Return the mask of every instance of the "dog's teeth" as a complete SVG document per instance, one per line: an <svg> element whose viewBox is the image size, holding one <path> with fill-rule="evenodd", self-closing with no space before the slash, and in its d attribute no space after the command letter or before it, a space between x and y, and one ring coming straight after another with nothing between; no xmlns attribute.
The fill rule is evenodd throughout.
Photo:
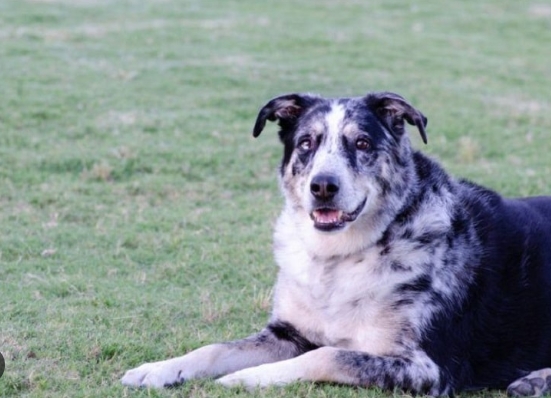
<svg viewBox="0 0 551 398"><path fill-rule="evenodd" d="M320 224L333 224L341 221L343 213L342 211L332 210L327 210L321 209L323 210L317 210L312 213L316 222Z"/></svg>

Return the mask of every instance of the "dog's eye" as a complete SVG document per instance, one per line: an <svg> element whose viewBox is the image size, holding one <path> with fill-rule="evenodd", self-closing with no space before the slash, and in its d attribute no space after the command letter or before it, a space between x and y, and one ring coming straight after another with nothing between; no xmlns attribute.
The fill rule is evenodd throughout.
<svg viewBox="0 0 551 398"><path fill-rule="evenodd" d="M361 138L356 141L356 148L363 151L368 150L370 147L371 146L369 141L367 139Z"/></svg>
<svg viewBox="0 0 551 398"><path fill-rule="evenodd" d="M300 140L298 144L298 147L301 151L306 152L312 149L312 140L309 138L305 138L301 140Z"/></svg>

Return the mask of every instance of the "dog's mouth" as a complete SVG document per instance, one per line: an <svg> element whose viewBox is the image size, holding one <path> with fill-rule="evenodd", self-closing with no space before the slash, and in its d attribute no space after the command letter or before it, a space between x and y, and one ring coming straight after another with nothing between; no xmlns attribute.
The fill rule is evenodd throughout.
<svg viewBox="0 0 551 398"><path fill-rule="evenodd" d="M314 227L319 230L326 231L334 231L343 228L347 223L355 221L358 216L362 211L366 203L367 197L360 204L353 212L347 213L341 210L328 207L321 207L314 210L310 215L311 218L314 222Z"/></svg>

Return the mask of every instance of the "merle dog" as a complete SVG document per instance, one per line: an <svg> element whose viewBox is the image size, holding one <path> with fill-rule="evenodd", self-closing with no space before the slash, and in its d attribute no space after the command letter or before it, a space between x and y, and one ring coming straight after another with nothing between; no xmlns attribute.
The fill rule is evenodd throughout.
<svg viewBox="0 0 551 398"><path fill-rule="evenodd" d="M221 377L216 381L227 386L242 384L250 388L285 384L299 380L404 389L418 394L445 395L468 389L507 388L512 395L542 395L551 387L551 197L507 199L492 191L472 183L450 177L437 163L412 148L404 124L415 125L426 144L426 118L398 94L383 92L356 98L328 99L306 94L290 94L273 99L260 110L254 129L254 136L259 136L268 120L280 123L279 137L284 147L279 176L286 203L275 228L274 249L279 268L271 317L265 329L247 338L231 342L208 345L177 358L146 364L128 371L121 380L125 385L162 387L201 377Z"/></svg>

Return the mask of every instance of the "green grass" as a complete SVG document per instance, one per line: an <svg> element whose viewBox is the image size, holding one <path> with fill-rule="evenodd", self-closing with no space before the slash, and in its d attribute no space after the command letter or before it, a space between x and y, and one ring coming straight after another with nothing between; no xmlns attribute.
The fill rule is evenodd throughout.
<svg viewBox="0 0 551 398"><path fill-rule="evenodd" d="M391 90L403 94L428 116L429 145L424 150L441 160L452 174L466 177L514 196L551 193L551 72L548 49L551 42L551 5L544 1L491 0L485 1L345 1L163 0L3 0L0 4L0 300L0 350L6 358L6 371L0 380L0 396L57 397L202 397L247 395L241 390L224 390L210 381L193 382L177 389L158 391L125 389L117 381L125 370L141 363L171 357L210 342L242 337L259 329L267 320L275 268L271 255L271 228L282 202L275 177L281 150L272 126L257 141L249 137L257 110L271 97L285 92L306 91L332 96L361 95L370 90ZM300 384L283 389L271 389L253 394L266 397L377 397L381 391L322 385Z"/></svg>

